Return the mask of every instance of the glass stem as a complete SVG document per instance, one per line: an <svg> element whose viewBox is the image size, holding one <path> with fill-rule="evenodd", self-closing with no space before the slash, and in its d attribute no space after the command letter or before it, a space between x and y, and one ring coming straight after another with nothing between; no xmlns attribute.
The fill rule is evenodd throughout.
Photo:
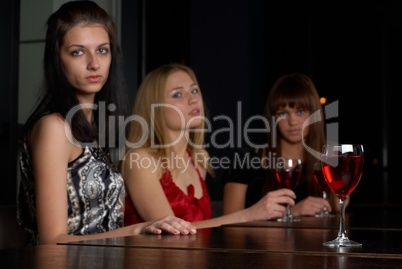
<svg viewBox="0 0 402 269"><path fill-rule="evenodd" d="M347 237L345 227L345 209L344 205L345 199L340 199L340 225L338 234L338 238L341 239L346 239L347 241Z"/></svg>
<svg viewBox="0 0 402 269"><path fill-rule="evenodd" d="M324 200L327 200L327 195L326 191L322 191L322 196ZM323 209L323 213L324 215L328 215L329 213L328 209L325 207Z"/></svg>
<svg viewBox="0 0 402 269"><path fill-rule="evenodd" d="M286 210L286 218L288 219L292 218L291 210L290 205L287 205Z"/></svg>

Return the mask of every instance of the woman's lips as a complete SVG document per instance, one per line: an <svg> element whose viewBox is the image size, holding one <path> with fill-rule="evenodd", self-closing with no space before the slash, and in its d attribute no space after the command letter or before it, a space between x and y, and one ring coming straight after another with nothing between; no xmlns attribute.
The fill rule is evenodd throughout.
<svg viewBox="0 0 402 269"><path fill-rule="evenodd" d="M87 79L86 80L92 83L96 83L100 81L101 80L101 76L89 76L85 78Z"/></svg>
<svg viewBox="0 0 402 269"><path fill-rule="evenodd" d="M289 130L287 133L291 135L296 135L300 134L301 130Z"/></svg>
<svg viewBox="0 0 402 269"><path fill-rule="evenodd" d="M193 116L197 116L200 115L200 109L196 108L198 109L192 109L194 110L190 111L189 115Z"/></svg>

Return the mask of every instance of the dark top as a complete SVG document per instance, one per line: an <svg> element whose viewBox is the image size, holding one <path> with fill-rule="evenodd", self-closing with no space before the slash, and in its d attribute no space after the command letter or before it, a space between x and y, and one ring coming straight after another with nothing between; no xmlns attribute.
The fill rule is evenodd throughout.
<svg viewBox="0 0 402 269"><path fill-rule="evenodd" d="M233 155L231 159L231 167L223 173L223 183L234 182L248 185L246 194L245 205L246 208L254 204L262 198L268 191L272 191L281 188L276 180L273 165L275 158L272 154L265 157L267 161L265 165L261 163L262 155L262 150L258 150L251 148L242 148L233 152ZM296 203L308 196L306 172L303 170L302 176L299 183L293 191L294 191L297 197L295 200ZM270 180L268 187L265 180Z"/></svg>

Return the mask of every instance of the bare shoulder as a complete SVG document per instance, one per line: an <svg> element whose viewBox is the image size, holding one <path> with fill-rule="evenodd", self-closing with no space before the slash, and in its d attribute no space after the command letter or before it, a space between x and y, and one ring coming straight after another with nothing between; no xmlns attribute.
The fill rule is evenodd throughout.
<svg viewBox="0 0 402 269"><path fill-rule="evenodd" d="M63 165L73 158L71 157L76 146L72 143L71 136L71 130L68 124L65 124L64 118L58 114L55 113L44 116L35 123L29 136L29 144L32 151L33 158L35 158L40 162L46 160L46 162L53 162L56 166Z"/></svg>
<svg viewBox="0 0 402 269"><path fill-rule="evenodd" d="M64 123L65 123L64 119L60 114L56 113L51 113L53 114L49 114L42 117L36 122L33 128L33 130L40 130L50 128L52 129L57 128L64 128Z"/></svg>
<svg viewBox="0 0 402 269"><path fill-rule="evenodd" d="M53 114L46 115L42 117L37 121L33 127L29 138L31 143L35 141L41 140L55 142L64 142L68 141L68 137L70 136L71 132L69 125L65 124L65 120L60 114L56 113L51 113Z"/></svg>

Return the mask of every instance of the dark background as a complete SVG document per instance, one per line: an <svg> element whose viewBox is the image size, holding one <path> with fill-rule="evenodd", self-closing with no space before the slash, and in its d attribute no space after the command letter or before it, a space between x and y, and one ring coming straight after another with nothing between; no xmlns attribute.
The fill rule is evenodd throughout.
<svg viewBox="0 0 402 269"><path fill-rule="evenodd" d="M122 0L122 45L125 62L125 73L130 92L130 98L134 98L136 89L145 73L162 64L170 62L179 62L189 65L196 72L208 111L210 120L219 115L225 115L238 122L243 122L251 116L262 114L266 95L273 82L281 75L293 72L305 73L312 77L321 96L327 97L328 102L339 101L339 115L335 120L339 125L339 141L346 143L362 143L365 148L365 170L361 181L352 196L352 204L400 204L397 194L399 148L397 126L399 99L392 94L399 92L401 64L402 3L398 1L367 1L357 4L340 1L314 5L307 1L282 1L278 4L272 1L254 0L202 0L169 0ZM0 205L14 204L16 184L16 147L19 134L17 123L19 5L17 1L6 1L0 13L2 25L12 25L0 29L2 35L7 42L0 43L2 51L11 52L2 54L0 78L2 82L1 99L1 125L0 134L3 151L1 155L1 174ZM219 179L220 171L217 178L207 178L209 190L213 200L221 200L222 186ZM228 149L209 148L210 155L220 157L227 155ZM226 121L212 120L214 130L228 127ZM216 137L219 144L224 144L230 139L224 132ZM239 118L237 108L237 102L241 102L241 113ZM255 135L253 139L260 142L261 136Z"/></svg>

